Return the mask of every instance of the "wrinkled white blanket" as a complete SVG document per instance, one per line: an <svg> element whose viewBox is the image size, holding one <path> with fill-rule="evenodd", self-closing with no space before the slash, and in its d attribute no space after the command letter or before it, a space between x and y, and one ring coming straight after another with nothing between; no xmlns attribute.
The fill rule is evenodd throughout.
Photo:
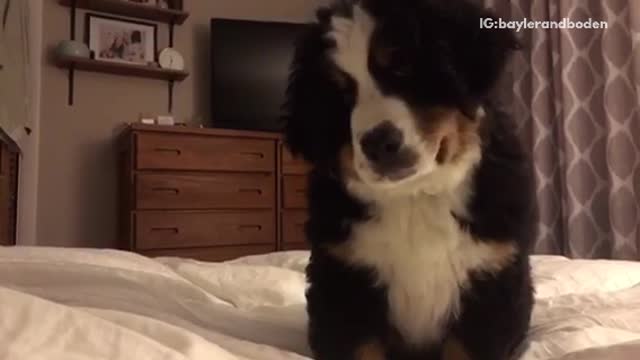
<svg viewBox="0 0 640 360"><path fill-rule="evenodd" d="M238 359L267 360L310 359L306 342L304 300L305 281L303 272L309 253L301 251L255 256L224 263L207 263L175 258L148 259L131 253L110 250L43 248L0 248L0 359L20 360L153 359L234 360ZM640 263L605 261L570 260L562 257L533 256L533 263L537 293L537 301L527 349L522 360L562 359L593 360L599 359L628 360L640 359Z"/></svg>

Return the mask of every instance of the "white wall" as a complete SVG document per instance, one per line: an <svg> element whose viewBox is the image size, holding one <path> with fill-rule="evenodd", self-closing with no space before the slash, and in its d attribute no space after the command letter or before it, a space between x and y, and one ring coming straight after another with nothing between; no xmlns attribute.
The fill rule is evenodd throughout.
<svg viewBox="0 0 640 360"><path fill-rule="evenodd" d="M17 129L13 135L22 150L20 162L20 170L18 203L17 245L35 245L37 241L37 220L39 165L40 113L41 83L41 73L44 60L42 48L43 0L27 0L29 9L29 65L29 119L26 125L32 130L30 135L23 129Z"/></svg>
<svg viewBox="0 0 640 360"><path fill-rule="evenodd" d="M77 71L75 77L75 97L73 107L67 103L68 73L46 62L42 69L41 119L39 143L37 243L44 246L85 247L112 247L119 242L117 229L118 209L116 140L125 123L136 121L139 113L164 114L167 110L167 86L165 82ZM177 120L188 121L194 118L208 119L209 105L209 25L212 17L240 18L261 20L308 21L313 15L318 4L330 0L184 0L185 6L191 15L182 26L176 27L175 46L184 56L186 67L192 74L184 81L175 85L174 115ZM47 53L69 35L69 9L59 5L57 0L43 1L42 49ZM159 26L159 47L167 46L167 26ZM77 36L82 34L84 19L78 16Z"/></svg>

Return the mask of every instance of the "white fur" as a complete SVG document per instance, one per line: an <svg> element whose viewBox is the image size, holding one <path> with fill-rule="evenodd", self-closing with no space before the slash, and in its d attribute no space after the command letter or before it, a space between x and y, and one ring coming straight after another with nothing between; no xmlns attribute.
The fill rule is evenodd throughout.
<svg viewBox="0 0 640 360"><path fill-rule="evenodd" d="M451 212L466 216L466 204L471 194L471 172L479 158L479 150L470 152L458 162L444 167L411 183L391 189L382 189L353 180L348 185L350 191L372 205L374 218L364 223L356 225L348 248L351 262L374 267L381 285L388 287L388 301L390 308L390 318L409 343L418 344L439 338L442 322L452 315L456 315L459 309L460 290L467 283L469 270L492 266L496 253L489 245L474 241L469 234L460 229Z"/></svg>
<svg viewBox="0 0 640 360"><path fill-rule="evenodd" d="M431 172L435 166L438 144L426 144L424 138L420 136L417 127L417 120L405 101L396 97L384 96L379 89L368 68L368 62L371 38L376 26L374 19L364 10L356 4L353 10L353 18L333 17L332 22L332 31L327 35L336 42L336 47L332 54L332 58L336 65L353 78L358 88L358 97L351 116L351 126L354 152L355 170L363 181L370 183L382 183L389 182L372 170L360 146L360 139L365 133L384 121L388 121L395 125L403 134L404 144L420 155L416 167L416 176Z"/></svg>
<svg viewBox="0 0 640 360"><path fill-rule="evenodd" d="M391 321L409 343L416 345L439 339L444 321L458 314L461 291L468 282L469 271L491 267L496 255L495 250L485 243L474 241L469 234L462 231L449 213L451 205L446 199L427 195L420 195L386 203L379 210L376 220L367 222L356 227L350 248L353 261L373 267L377 272L380 284L387 287Z"/></svg>

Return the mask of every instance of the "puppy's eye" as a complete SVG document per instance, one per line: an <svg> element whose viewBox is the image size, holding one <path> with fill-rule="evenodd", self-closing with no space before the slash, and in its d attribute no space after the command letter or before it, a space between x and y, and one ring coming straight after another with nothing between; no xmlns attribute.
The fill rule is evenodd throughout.
<svg viewBox="0 0 640 360"><path fill-rule="evenodd" d="M346 73L335 67L329 71L329 76L330 80L337 86L342 96L346 103L352 103L354 100L356 91L356 85L353 79Z"/></svg>
<svg viewBox="0 0 640 360"><path fill-rule="evenodd" d="M412 71L411 66L410 59L400 48L388 46L382 46L377 48L373 55L374 63L381 69L397 77L406 77L410 75Z"/></svg>
<svg viewBox="0 0 640 360"><path fill-rule="evenodd" d="M382 68L388 68L391 64L393 59L394 53L399 50L396 48L385 46L379 46L373 54L374 60L377 65Z"/></svg>
<svg viewBox="0 0 640 360"><path fill-rule="evenodd" d="M340 90L344 92L352 92L354 85L353 79L346 73L336 67L330 71L330 77L332 82L337 85Z"/></svg>
<svg viewBox="0 0 640 360"><path fill-rule="evenodd" d="M330 72L331 79L341 90L345 90L348 88L349 84L349 80L347 74L346 74L338 69L332 69Z"/></svg>

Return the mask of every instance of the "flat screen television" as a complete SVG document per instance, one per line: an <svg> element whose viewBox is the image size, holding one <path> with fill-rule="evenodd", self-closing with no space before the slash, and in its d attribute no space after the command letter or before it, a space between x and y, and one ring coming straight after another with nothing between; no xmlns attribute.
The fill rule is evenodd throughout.
<svg viewBox="0 0 640 360"><path fill-rule="evenodd" d="M211 36L211 119L213 127L278 132L282 130L280 119L286 91L295 42L306 26L302 24L216 18L211 20L210 32Z"/></svg>

